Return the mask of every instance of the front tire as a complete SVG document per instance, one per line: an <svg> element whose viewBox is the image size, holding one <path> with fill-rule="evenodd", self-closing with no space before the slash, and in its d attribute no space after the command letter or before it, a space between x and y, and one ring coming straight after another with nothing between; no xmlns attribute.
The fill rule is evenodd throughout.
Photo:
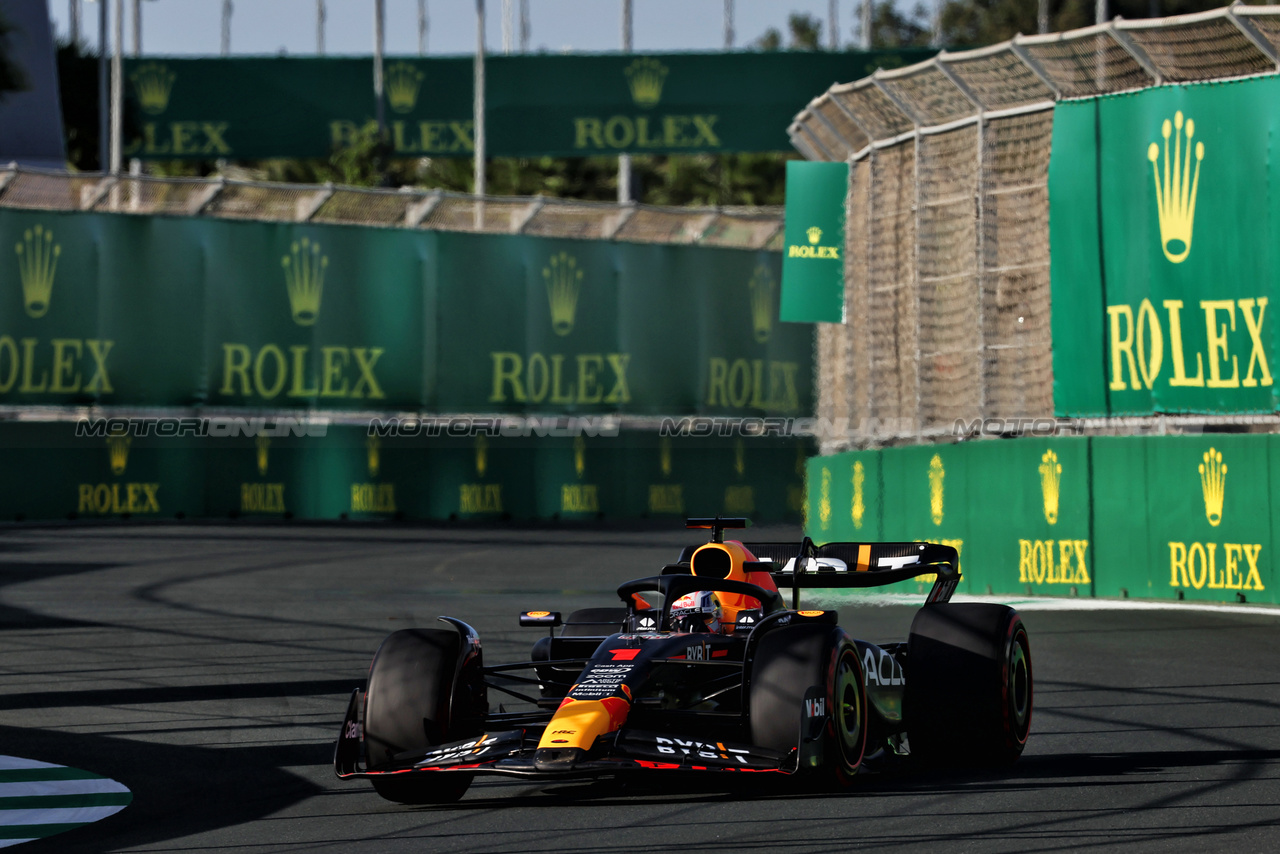
<svg viewBox="0 0 1280 854"><path fill-rule="evenodd" d="M829 784L848 785L859 770L865 753L867 722L865 680L856 646L842 629L828 625L794 625L774 630L762 637L754 658L749 695L749 712L753 744L784 753L799 746L807 691L820 685L827 719L820 764L817 768L800 769Z"/></svg>
<svg viewBox="0 0 1280 854"><path fill-rule="evenodd" d="M991 766L1009 766L1022 754L1029 736L1033 701L1033 682L1028 635L1019 614L1007 606L981 603L927 604L914 618L909 641L904 709L912 754L928 763Z"/></svg>
<svg viewBox="0 0 1280 854"><path fill-rule="evenodd" d="M433 629L407 629L390 634L379 647L371 666L366 697L364 733L367 766L374 771L391 766L396 755L424 749L466 736L465 723L451 718L455 677L462 641L457 631ZM447 771L369 777L377 793L387 800L407 804L453 803L462 797L473 780L473 773Z"/></svg>

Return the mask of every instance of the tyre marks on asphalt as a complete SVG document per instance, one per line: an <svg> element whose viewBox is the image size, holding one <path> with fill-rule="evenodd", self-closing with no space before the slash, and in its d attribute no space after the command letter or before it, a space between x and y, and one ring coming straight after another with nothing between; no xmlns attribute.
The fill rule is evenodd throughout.
<svg viewBox="0 0 1280 854"><path fill-rule="evenodd" d="M116 813L128 806L133 797L129 789L119 782L79 769L10 756L0 756L0 848L50 836L100 820Z"/></svg>

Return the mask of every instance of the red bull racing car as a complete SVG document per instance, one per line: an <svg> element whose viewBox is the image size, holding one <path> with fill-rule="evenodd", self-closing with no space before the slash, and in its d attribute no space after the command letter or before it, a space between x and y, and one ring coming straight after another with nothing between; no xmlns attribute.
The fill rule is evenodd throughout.
<svg viewBox="0 0 1280 854"><path fill-rule="evenodd" d="M478 773L548 780L665 771L777 774L835 786L849 783L869 754L911 755L915 761L999 765L1015 761L1027 743L1032 711L1032 674L1028 635L1016 611L1003 605L949 602L960 576L955 549L931 543L745 543L724 539L723 529L747 526L746 519L689 519L689 527L712 529L711 542L690 548L658 575L625 582L618 589L622 607L579 610L562 621L559 612L529 611L520 615L520 625L546 628L527 661L486 666L478 633L459 619L440 617L446 628L400 630L387 637L374 656L365 688L353 691L334 753L338 778L367 778L384 799L410 804L451 802L460 798ZM926 575L936 579L904 642L879 645L853 638L838 624L835 610L799 607L802 588L868 588ZM520 708L490 704L494 692ZM778 588L791 589L790 608Z"/></svg>

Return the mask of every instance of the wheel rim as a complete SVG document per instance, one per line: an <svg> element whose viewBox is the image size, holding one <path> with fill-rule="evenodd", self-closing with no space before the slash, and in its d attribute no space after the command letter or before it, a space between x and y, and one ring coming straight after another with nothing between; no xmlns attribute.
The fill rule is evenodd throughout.
<svg viewBox="0 0 1280 854"><path fill-rule="evenodd" d="M853 654L847 652L840 658L835 683L835 718L842 754L848 767L852 769L860 763L862 742L862 698L860 674Z"/></svg>
<svg viewBox="0 0 1280 854"><path fill-rule="evenodd" d="M1009 665L1009 697L1013 728L1019 739L1025 739L1028 727L1031 710L1031 679L1030 664L1025 642L1025 635L1020 632L1013 639Z"/></svg>

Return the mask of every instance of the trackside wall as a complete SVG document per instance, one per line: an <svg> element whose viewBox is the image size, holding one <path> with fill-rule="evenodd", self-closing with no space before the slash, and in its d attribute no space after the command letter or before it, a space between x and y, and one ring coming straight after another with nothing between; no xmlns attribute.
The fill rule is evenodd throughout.
<svg viewBox="0 0 1280 854"><path fill-rule="evenodd" d="M961 592L1264 602L1279 602L1273 580L1274 546L1280 533L1274 489L1280 484L1280 436L1207 434L1198 436L1024 438L860 451L810 459L807 474L807 533L816 541L926 540L954 545L961 553ZM899 590L925 592L925 582L913 581L896 586Z"/></svg>

